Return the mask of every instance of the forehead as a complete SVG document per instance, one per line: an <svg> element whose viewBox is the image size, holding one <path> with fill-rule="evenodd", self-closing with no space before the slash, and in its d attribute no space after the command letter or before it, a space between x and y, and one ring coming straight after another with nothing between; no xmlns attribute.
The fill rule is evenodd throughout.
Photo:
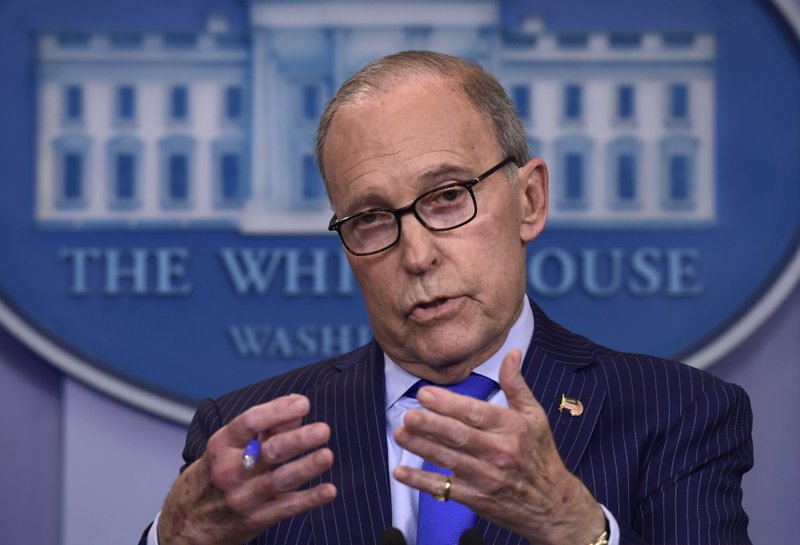
<svg viewBox="0 0 800 545"><path fill-rule="evenodd" d="M491 126L469 101L456 81L427 77L412 80L388 92L376 92L344 107L336 113L329 129L323 155L331 198L337 211L365 193L389 194L407 198L420 189L432 175L474 175L500 155Z"/></svg>

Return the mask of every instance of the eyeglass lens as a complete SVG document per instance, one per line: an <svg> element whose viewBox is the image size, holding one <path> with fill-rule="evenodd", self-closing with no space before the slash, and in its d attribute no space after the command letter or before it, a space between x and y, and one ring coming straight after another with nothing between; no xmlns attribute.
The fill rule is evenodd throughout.
<svg viewBox="0 0 800 545"><path fill-rule="evenodd" d="M452 185L443 187L422 195L410 207L418 219L430 230L445 230L454 228L472 219L475 213L475 203L467 188L460 185ZM386 210L377 210L353 217L340 227L340 233L344 242L352 252L361 254L372 253L385 249L396 242L399 232L399 213Z"/></svg>

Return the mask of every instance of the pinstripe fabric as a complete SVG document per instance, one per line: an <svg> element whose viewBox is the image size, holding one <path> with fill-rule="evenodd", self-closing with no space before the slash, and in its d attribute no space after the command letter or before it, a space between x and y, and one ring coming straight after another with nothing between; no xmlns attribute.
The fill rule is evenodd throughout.
<svg viewBox="0 0 800 545"><path fill-rule="evenodd" d="M749 400L742 389L688 366L648 356L619 353L562 329L532 303L536 328L522 368L527 382L547 413L558 449L568 468L580 478L597 499L614 514L621 528L621 544L747 544L747 517L741 506L741 475L752 466L751 415ZM331 481L340 491L333 504L282 522L250 543L262 545L316 544L376 544L383 529L392 523L385 438L383 358L380 348L373 342L355 351L248 387L200 405L188 432L184 455L187 464L201 456L209 435L248 407L294 391L309 396L312 409L307 421L327 421L332 427L330 446L336 455L333 468L316 481ZM526 544L522 538L479 518L477 526L488 544ZM584 414L576 418L557 410L562 393L584 404Z"/></svg>

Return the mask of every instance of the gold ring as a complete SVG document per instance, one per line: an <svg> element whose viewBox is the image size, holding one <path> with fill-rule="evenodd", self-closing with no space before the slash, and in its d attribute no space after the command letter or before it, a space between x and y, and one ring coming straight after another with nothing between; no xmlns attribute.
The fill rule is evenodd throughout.
<svg viewBox="0 0 800 545"><path fill-rule="evenodd" d="M449 476L445 476L445 481L442 493L432 494L432 496L435 500L444 502L449 500L450 493L451 487L451 480Z"/></svg>

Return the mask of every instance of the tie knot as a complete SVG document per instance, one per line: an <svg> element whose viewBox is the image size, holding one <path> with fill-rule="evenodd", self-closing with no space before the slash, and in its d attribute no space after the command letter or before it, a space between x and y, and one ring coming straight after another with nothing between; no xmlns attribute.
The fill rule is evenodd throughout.
<svg viewBox="0 0 800 545"><path fill-rule="evenodd" d="M465 380L460 383L448 385L437 385L421 379L414 384L405 394L408 397L416 398L418 390L422 387L431 385L443 388L455 393L472 397L478 399L487 400L496 387L496 382L493 380L478 374L472 373Z"/></svg>

